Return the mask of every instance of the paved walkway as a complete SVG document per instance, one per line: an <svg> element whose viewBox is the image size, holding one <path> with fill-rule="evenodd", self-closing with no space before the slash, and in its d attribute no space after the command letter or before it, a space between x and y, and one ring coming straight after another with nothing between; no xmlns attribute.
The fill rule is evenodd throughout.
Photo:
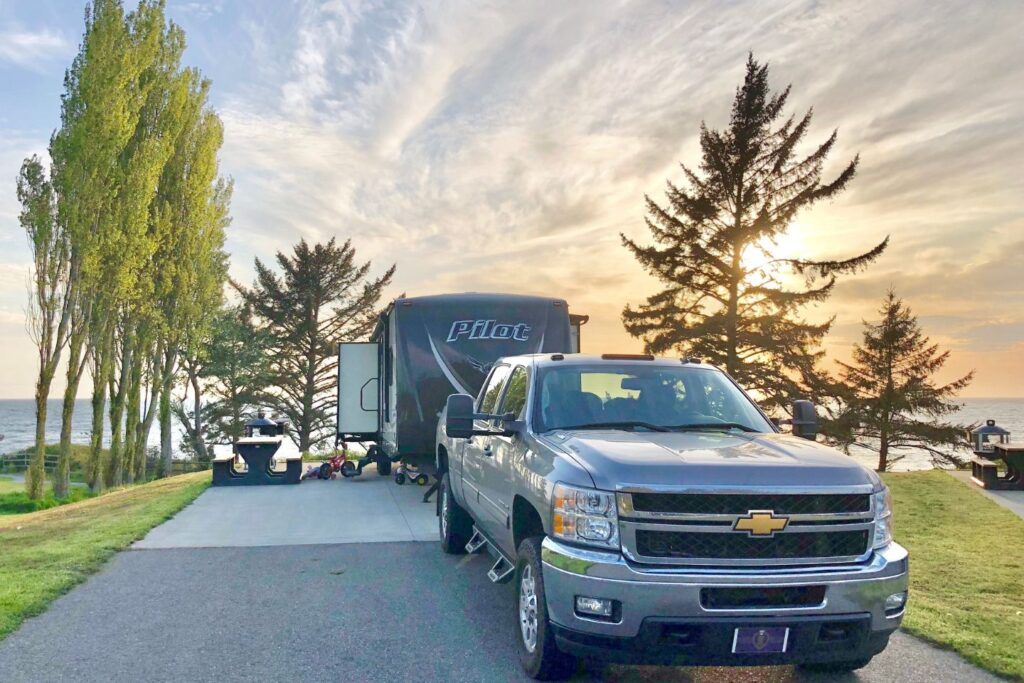
<svg viewBox="0 0 1024 683"><path fill-rule="evenodd" d="M1014 491L994 490L984 489L973 482L971 476L971 472L960 470L952 470L948 473L955 478L965 483L1005 508L1024 518L1024 491Z"/></svg>
<svg viewBox="0 0 1024 683"><path fill-rule="evenodd" d="M434 505L419 503L424 488L396 485L370 471L357 481L305 482L299 486L210 489L194 503L127 551L116 556L99 572L0 643L0 681L11 683L42 681L335 681L524 681L514 648L513 586L492 584L486 579L487 556L445 556L434 541ZM729 669L695 668L611 667L582 671L575 680L735 682L832 681L872 683L955 681L965 683L993 683L998 680L954 655L898 633L887 650L856 675L804 677L791 667Z"/></svg>
<svg viewBox="0 0 1024 683"><path fill-rule="evenodd" d="M413 485L397 486L391 477L381 477L370 467L362 477L342 480L307 480L298 486L211 487L191 505L171 520L151 531L147 537L133 545L137 549L204 547L249 547L291 545L435 540L437 534L434 498L426 504L421 501L425 488Z"/></svg>

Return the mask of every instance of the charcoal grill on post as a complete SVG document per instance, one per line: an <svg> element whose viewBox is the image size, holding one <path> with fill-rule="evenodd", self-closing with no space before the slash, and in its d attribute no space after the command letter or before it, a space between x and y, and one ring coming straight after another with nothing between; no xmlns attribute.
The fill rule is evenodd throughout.
<svg viewBox="0 0 1024 683"><path fill-rule="evenodd" d="M213 485L219 486L294 484L299 484L301 476L301 454L295 454L282 458L286 464L283 470L274 468L274 457L282 444L287 424L285 420L276 421L267 419L261 411L256 418L245 425L245 436L233 444L233 452L229 455L215 458L213 464Z"/></svg>

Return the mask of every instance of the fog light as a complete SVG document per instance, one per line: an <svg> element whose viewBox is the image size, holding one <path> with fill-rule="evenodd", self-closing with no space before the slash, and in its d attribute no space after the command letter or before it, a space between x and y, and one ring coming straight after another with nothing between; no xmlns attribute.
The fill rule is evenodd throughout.
<svg viewBox="0 0 1024 683"><path fill-rule="evenodd" d="M899 593L893 594L887 597L884 604L886 613L896 612L900 610L905 606L908 593L905 591Z"/></svg>
<svg viewBox="0 0 1024 683"><path fill-rule="evenodd" d="M578 614L582 614L607 618L612 618L614 611L614 601L605 599L581 596L576 596L575 601L575 610Z"/></svg>

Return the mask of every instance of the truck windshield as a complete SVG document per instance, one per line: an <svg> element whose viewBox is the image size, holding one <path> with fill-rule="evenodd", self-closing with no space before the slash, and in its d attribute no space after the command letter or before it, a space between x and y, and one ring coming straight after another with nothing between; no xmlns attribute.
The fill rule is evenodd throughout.
<svg viewBox="0 0 1024 683"><path fill-rule="evenodd" d="M739 430L753 432L773 432L772 427L751 402L725 375L713 369L688 366L675 367L660 365L645 366L637 364L621 365L603 363L591 365L569 365L544 368L538 376L539 399L535 405L534 421L538 432L560 429L617 429L663 431Z"/></svg>

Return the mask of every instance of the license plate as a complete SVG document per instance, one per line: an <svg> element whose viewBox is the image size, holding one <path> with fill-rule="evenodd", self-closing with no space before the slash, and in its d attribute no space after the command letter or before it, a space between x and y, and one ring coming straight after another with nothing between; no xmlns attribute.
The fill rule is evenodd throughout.
<svg viewBox="0 0 1024 683"><path fill-rule="evenodd" d="M733 654L775 654L787 652L789 633L789 627L741 627L735 629L732 647Z"/></svg>

